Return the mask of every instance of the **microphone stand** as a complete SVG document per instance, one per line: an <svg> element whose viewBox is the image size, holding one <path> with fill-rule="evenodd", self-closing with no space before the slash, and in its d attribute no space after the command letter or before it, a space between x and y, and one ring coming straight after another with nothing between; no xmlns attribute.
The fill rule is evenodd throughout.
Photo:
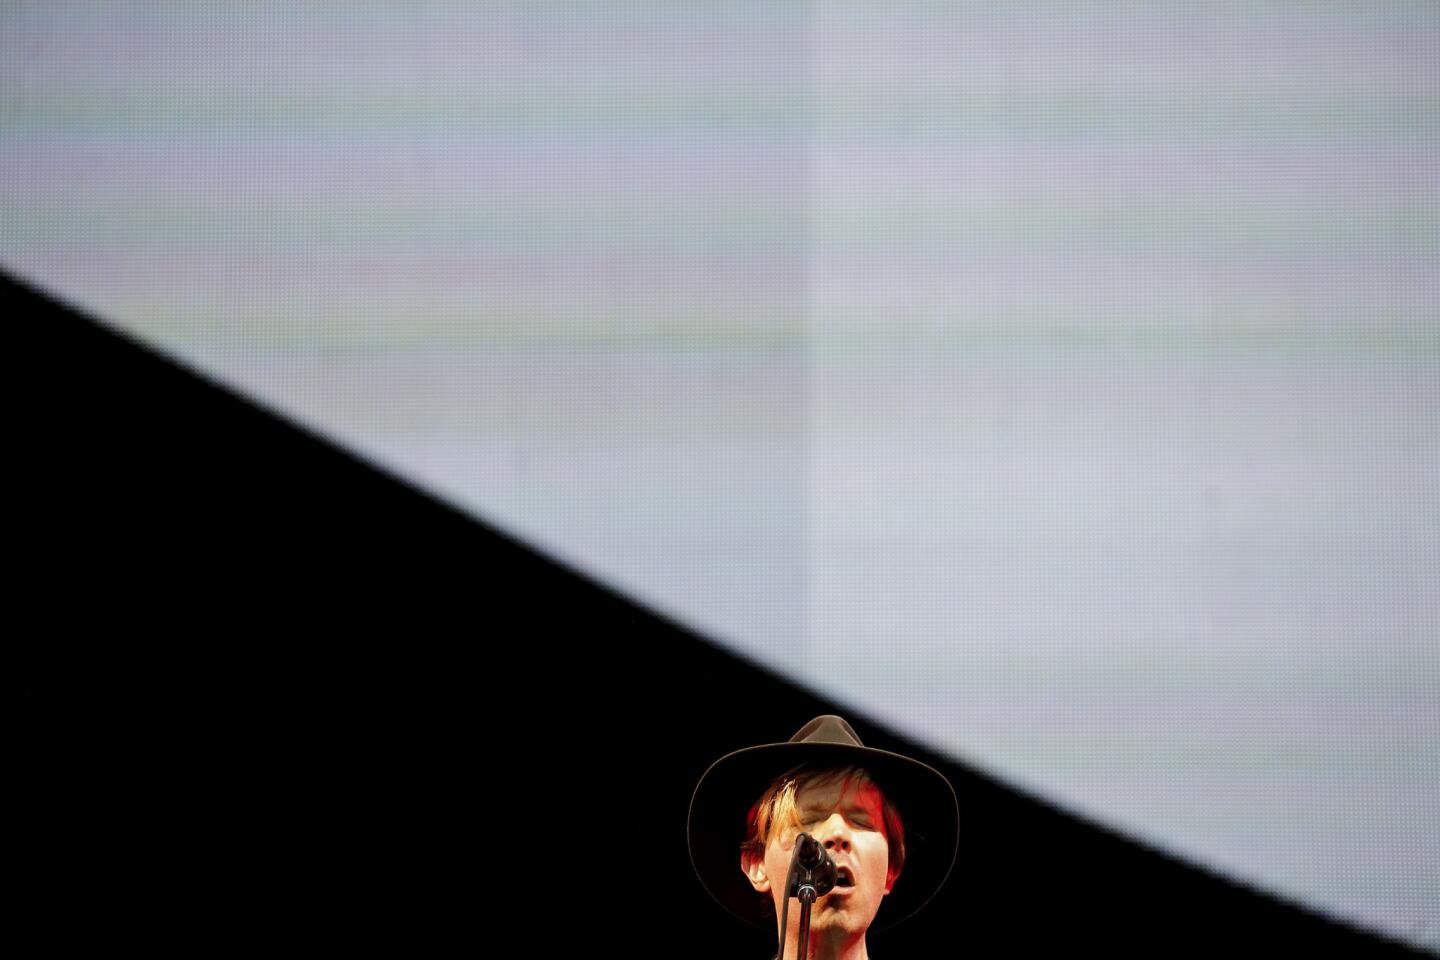
<svg viewBox="0 0 1440 960"><path fill-rule="evenodd" d="M807 842L814 843L808 835L802 833L796 843L787 881L787 893L782 907L780 931L781 943L777 960L784 960L784 943L788 927L788 908L790 898L795 897L801 901L800 926L796 960L808 960L809 950L808 938L812 905L819 896L830 891L835 885L837 871L832 861L822 851L819 863L808 866L803 863L801 854Z"/></svg>

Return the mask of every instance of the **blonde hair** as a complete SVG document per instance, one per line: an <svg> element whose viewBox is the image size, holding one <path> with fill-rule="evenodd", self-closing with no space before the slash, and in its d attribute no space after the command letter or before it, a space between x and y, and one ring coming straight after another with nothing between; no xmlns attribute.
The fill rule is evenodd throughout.
<svg viewBox="0 0 1440 960"><path fill-rule="evenodd" d="M851 781L875 786L881 795L883 827L889 850L888 864L890 874L898 876L905 860L904 825L898 810L865 770L855 766L819 768L801 765L783 773L775 779L747 813L747 837L741 845L742 855L762 860L771 835L778 828L800 831L803 827L796 801L796 794L808 785L842 779L842 790L847 789Z"/></svg>

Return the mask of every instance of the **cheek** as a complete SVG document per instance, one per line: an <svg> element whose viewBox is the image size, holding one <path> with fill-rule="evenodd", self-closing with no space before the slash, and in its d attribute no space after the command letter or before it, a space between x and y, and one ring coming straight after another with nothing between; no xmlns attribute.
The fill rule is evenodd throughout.
<svg viewBox="0 0 1440 960"><path fill-rule="evenodd" d="M888 880L889 868L889 846L883 837L878 837L874 843L867 845L866 853L867 859L867 869L882 888Z"/></svg>
<svg viewBox="0 0 1440 960"><path fill-rule="evenodd" d="M766 861L766 867L767 873L772 883L777 886L783 884L788 875L791 858L789 851L773 846L767 850Z"/></svg>

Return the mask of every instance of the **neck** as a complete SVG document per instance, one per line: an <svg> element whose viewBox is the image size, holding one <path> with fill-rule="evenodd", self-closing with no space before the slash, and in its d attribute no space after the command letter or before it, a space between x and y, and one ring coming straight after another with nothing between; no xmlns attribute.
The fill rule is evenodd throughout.
<svg viewBox="0 0 1440 960"><path fill-rule="evenodd" d="M809 935L810 944L808 960L869 960L864 932L852 935L839 930L823 931L812 928ZM798 946L799 937L798 928L792 928L787 936L783 950L783 960L802 960Z"/></svg>

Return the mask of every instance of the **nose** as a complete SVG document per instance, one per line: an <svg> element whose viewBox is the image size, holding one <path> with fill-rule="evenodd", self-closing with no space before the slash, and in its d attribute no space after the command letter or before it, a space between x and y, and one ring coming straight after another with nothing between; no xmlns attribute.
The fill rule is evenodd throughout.
<svg viewBox="0 0 1440 960"><path fill-rule="evenodd" d="M837 812L830 817L816 829L814 836L824 847L828 851L839 850L843 852L849 852L851 845L851 838L849 828L843 816Z"/></svg>

